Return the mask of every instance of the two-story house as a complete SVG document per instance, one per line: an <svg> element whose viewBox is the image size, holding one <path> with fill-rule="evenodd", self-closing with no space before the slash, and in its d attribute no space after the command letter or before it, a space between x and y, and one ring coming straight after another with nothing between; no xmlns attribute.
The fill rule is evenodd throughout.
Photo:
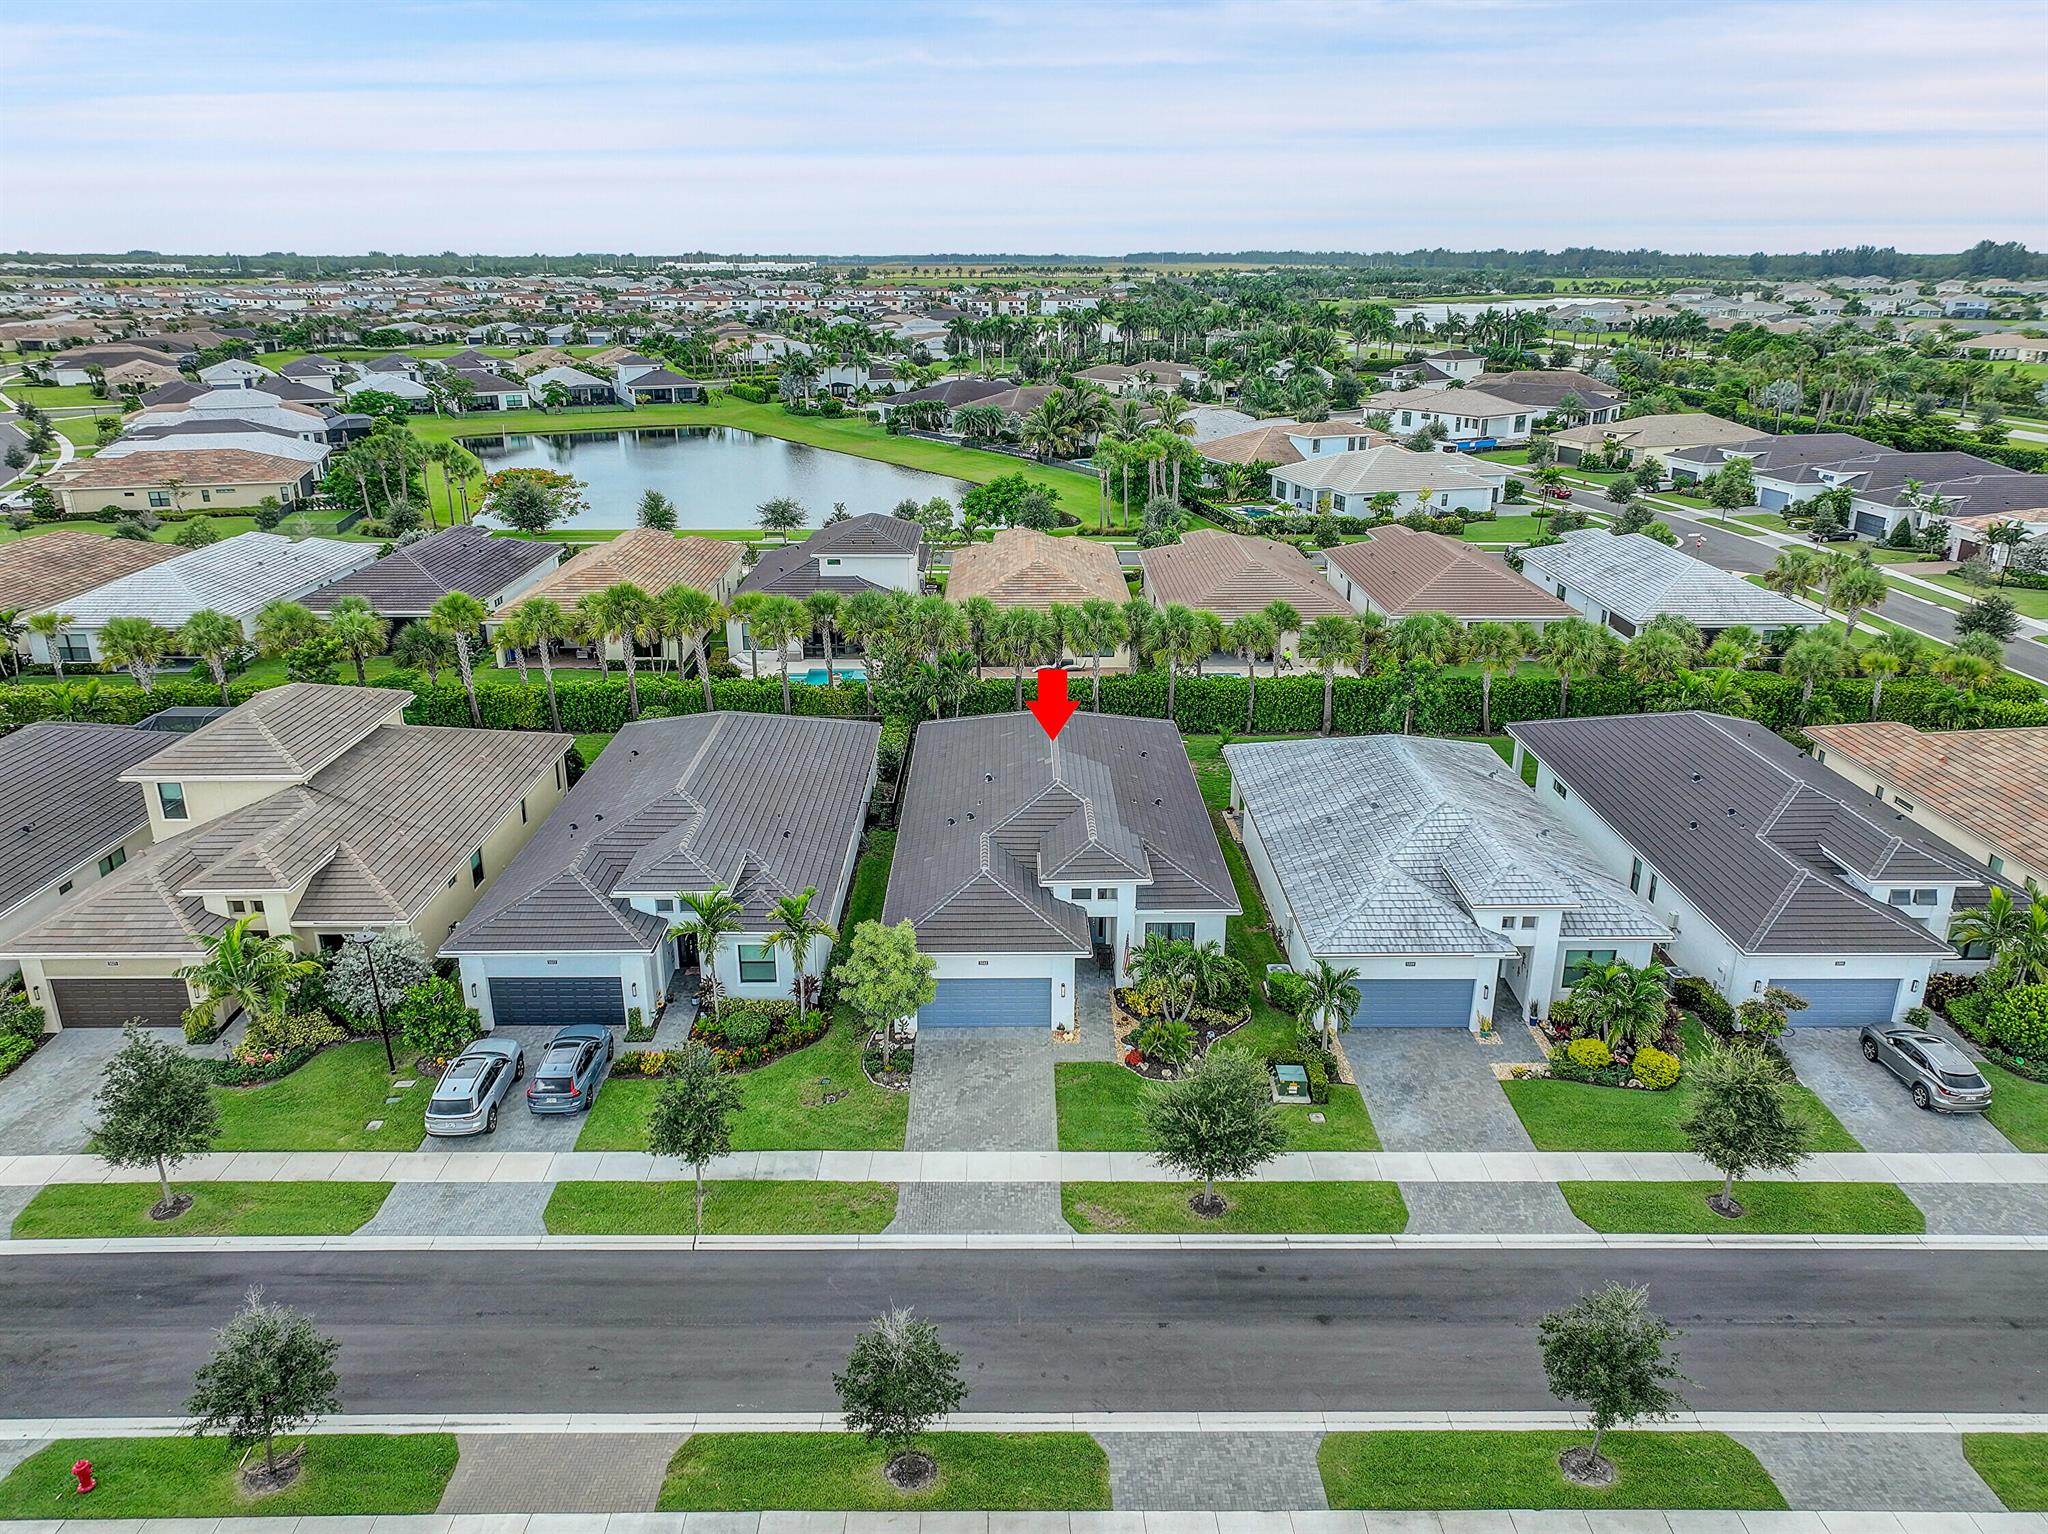
<svg viewBox="0 0 2048 1534"><path fill-rule="evenodd" d="M920 592L929 555L921 524L886 514L868 513L827 524L798 542L763 550L753 566L737 585L736 599L755 593L802 599L815 591L828 590L847 597L869 590L899 591L914 595ZM748 655L756 674L765 674L778 666L774 648L757 646L748 631L743 613L735 613L725 622L728 651L735 660ZM822 636L815 634L787 646L791 655L824 657ZM848 649L849 660L858 653Z"/></svg>

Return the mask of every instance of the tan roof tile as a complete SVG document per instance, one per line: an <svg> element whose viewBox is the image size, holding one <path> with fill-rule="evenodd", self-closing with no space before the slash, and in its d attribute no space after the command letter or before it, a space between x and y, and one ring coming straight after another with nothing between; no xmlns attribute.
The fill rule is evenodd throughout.
<svg viewBox="0 0 2048 1534"><path fill-rule="evenodd" d="M119 578L178 556L186 551L174 544L112 537L62 528L0 546L0 610L31 611L46 609Z"/></svg>
<svg viewBox="0 0 2048 1534"><path fill-rule="evenodd" d="M1917 803L1976 833L2011 857L2035 869L2048 869L2048 727L2001 728L1927 733L1899 721L1810 726L1807 731L1826 752L1826 765L1839 772L1852 763L1880 776Z"/></svg>
<svg viewBox="0 0 2048 1534"><path fill-rule="evenodd" d="M954 554L947 583L947 597L955 603L983 595L1000 607L1025 607L1043 609L1055 603L1077 604L1098 598L1120 604L1131 596L1114 548L1075 537L1057 537L1030 529L1006 528L997 532L992 542L971 544Z"/></svg>
<svg viewBox="0 0 2048 1534"><path fill-rule="evenodd" d="M586 547L525 593L521 600L544 596L571 610L596 592L621 583L631 583L654 595L677 585L715 593L740 564L744 547L737 541L689 535L680 536L658 529L630 529L615 539Z"/></svg>
<svg viewBox="0 0 2048 1534"><path fill-rule="evenodd" d="M1457 618L1544 621L1570 616L1570 608L1488 555L1456 539L1395 524L1377 529L1367 541L1341 544L1327 550L1324 557L1368 596L1376 609L1397 616L1424 611L1446 612Z"/></svg>
<svg viewBox="0 0 2048 1534"><path fill-rule="evenodd" d="M1301 554L1289 545L1270 539L1236 535L1211 529L1196 529L1174 544L1143 551L1140 556L1151 594L1158 604L1181 604L1230 621L1280 600L1296 608L1305 622L1319 616L1349 616L1352 609Z"/></svg>

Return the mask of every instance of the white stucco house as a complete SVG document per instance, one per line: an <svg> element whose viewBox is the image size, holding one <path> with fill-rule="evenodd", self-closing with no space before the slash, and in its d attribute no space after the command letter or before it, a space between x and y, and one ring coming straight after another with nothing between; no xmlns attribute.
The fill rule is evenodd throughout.
<svg viewBox="0 0 2048 1534"><path fill-rule="evenodd" d="M1325 512L1357 517L1372 515L1375 496L1392 494L1391 514L1480 515L1502 502L1510 472L1505 466L1457 454L1415 452L1392 444L1352 452L1312 455L1300 462L1274 468L1270 475L1271 495L1301 515Z"/></svg>
<svg viewBox="0 0 2048 1534"><path fill-rule="evenodd" d="M868 590L900 591L914 595L921 591L928 555L921 524L887 514L867 513L824 526L798 542L764 550L737 586L736 599L754 593L785 596L800 600L819 590L837 591L843 599ZM778 666L776 650L754 644L743 614L735 613L725 621L728 652L736 661L745 654L756 674L765 674ZM791 655L823 657L823 638L816 634L787 646ZM843 644L834 651L857 663L858 651Z"/></svg>

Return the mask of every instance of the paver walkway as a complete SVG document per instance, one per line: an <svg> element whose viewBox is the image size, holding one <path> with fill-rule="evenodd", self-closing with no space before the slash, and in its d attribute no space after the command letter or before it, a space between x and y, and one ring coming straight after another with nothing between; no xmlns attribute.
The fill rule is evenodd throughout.
<svg viewBox="0 0 2048 1534"><path fill-rule="evenodd" d="M555 1185L547 1183L434 1182L398 1184L375 1215L359 1230L363 1235L545 1235L543 1212Z"/></svg>
<svg viewBox="0 0 2048 1534"><path fill-rule="evenodd" d="M1320 1509L1328 1507L1316 1457L1321 1433L1240 1432L1212 1434L1156 1433L1099 1434L1109 1461L1112 1508L1138 1511Z"/></svg>
<svg viewBox="0 0 2048 1534"><path fill-rule="evenodd" d="M920 1029L917 1039L906 1148L913 1151L1032 1151L1053 1149L1057 1143L1052 1071L1054 1046L1045 1027Z"/></svg>
<svg viewBox="0 0 2048 1534"><path fill-rule="evenodd" d="M1533 1145L1492 1073L1492 1063L1537 1059L1526 1029L1505 1031L1497 1044L1483 1045L1460 1029L1366 1028L1347 1034L1343 1045L1382 1143L1391 1151L1527 1151Z"/></svg>
<svg viewBox="0 0 2048 1534"><path fill-rule="evenodd" d="M1813 1090L1868 1151L1997 1153L2011 1150L2011 1144L1981 1115L1955 1115L1919 1110L1912 1102L1907 1087L1880 1065L1865 1060L1860 1051L1858 1030L1842 1028L1791 1028L1779 1040L1801 1082Z"/></svg>
<svg viewBox="0 0 2048 1534"><path fill-rule="evenodd" d="M1588 1228L1573 1214L1557 1185L1541 1183L1441 1183L1401 1183L1402 1194L1410 1213L1407 1231L1418 1234L1547 1234L1582 1233Z"/></svg>
<svg viewBox="0 0 2048 1534"><path fill-rule="evenodd" d="M1734 1435L1758 1456L1793 1508L1823 1507L1856 1511L1893 1511L1936 1507L1960 1513L2001 1511L2003 1505L1965 1459L1959 1437L1935 1434L1884 1434L1833 1435L1794 1433L1743 1433Z"/></svg>
<svg viewBox="0 0 2048 1534"><path fill-rule="evenodd" d="M927 1183L904 1184L900 1190L897 1213L888 1230L893 1234L1037 1234L1069 1231L1061 1210L1059 1184L1051 1182Z"/></svg>
<svg viewBox="0 0 2048 1534"><path fill-rule="evenodd" d="M1902 1190L1926 1213L1926 1230L1931 1234L2022 1235L2048 1232L2048 1186L2002 1186L1967 1183L1928 1184L1902 1183Z"/></svg>
<svg viewBox="0 0 2048 1534"><path fill-rule="evenodd" d="M516 1508L534 1513L625 1513L651 1511L656 1505L666 1468L686 1434L503 1434L479 1433L459 1435L460 1458L437 1510L443 1514L488 1514Z"/></svg>

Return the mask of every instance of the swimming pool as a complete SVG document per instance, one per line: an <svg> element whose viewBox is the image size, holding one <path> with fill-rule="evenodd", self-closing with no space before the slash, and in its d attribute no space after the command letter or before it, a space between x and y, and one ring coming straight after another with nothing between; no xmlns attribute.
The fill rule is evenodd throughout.
<svg viewBox="0 0 2048 1534"><path fill-rule="evenodd" d="M842 683L859 685L864 681L864 670L857 666L851 667L835 665L832 675ZM820 665L800 674L792 674L792 680L815 686L827 685L827 671Z"/></svg>

